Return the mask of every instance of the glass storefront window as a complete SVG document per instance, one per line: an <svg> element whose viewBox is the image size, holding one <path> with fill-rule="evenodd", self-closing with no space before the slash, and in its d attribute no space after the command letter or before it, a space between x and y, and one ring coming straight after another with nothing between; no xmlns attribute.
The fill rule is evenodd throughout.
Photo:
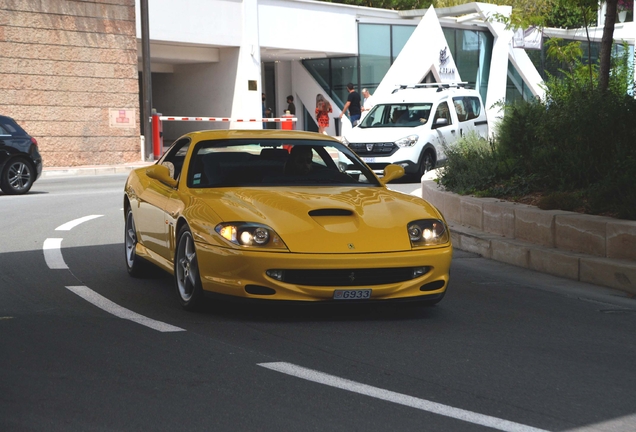
<svg viewBox="0 0 636 432"><path fill-rule="evenodd" d="M356 84L358 80L358 74L357 57L347 57L345 58L332 58L331 61L332 79L331 96L335 103L341 108L344 106L348 96L348 92L346 85L350 82Z"/></svg>
<svg viewBox="0 0 636 432"><path fill-rule="evenodd" d="M524 100L528 101L534 96L522 77L510 61L508 62L508 66L506 94L506 103L514 103L518 101Z"/></svg>
<svg viewBox="0 0 636 432"><path fill-rule="evenodd" d="M393 63L402 50L406 43L413 33L416 27L414 26L397 25L393 25L392 28L391 51L391 63Z"/></svg>
<svg viewBox="0 0 636 432"><path fill-rule="evenodd" d="M483 101L486 99L493 43L493 36L488 32L447 28L442 28L462 82L466 82L480 92Z"/></svg>
<svg viewBox="0 0 636 432"><path fill-rule="evenodd" d="M359 32L359 49L360 71L360 87L358 91L365 87L373 91L385 75L389 69L391 64L391 26L380 24L360 24L358 28ZM350 81L355 84L357 79Z"/></svg>

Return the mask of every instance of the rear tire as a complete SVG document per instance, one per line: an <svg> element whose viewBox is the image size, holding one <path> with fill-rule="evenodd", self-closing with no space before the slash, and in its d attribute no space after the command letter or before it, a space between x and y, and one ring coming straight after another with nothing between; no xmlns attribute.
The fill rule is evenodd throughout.
<svg viewBox="0 0 636 432"><path fill-rule="evenodd" d="M198 310L202 305L204 297L199 271L195 245L192 234L188 226L184 225L179 231L177 243L177 247L175 252L174 267L175 287L182 307L187 310Z"/></svg>
<svg viewBox="0 0 636 432"><path fill-rule="evenodd" d="M14 195L25 194L30 190L35 180L35 170L32 165L24 157L15 157L6 163L2 172L0 182L0 187L5 194Z"/></svg>
<svg viewBox="0 0 636 432"><path fill-rule="evenodd" d="M126 264L129 275L133 277L140 277L145 276L147 269L147 263L140 257L136 253L136 247L138 240L136 229L132 212L132 209L128 208L126 214L124 240Z"/></svg>

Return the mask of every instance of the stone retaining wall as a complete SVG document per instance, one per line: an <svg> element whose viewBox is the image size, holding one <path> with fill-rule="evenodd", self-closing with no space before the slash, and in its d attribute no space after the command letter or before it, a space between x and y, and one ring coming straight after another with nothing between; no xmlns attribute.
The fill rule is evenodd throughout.
<svg viewBox="0 0 636 432"><path fill-rule="evenodd" d="M460 249L471 251L492 259L558 276L619 289L636 295L636 222L604 217L557 210L542 210L532 206L502 201L494 198L477 198L470 196L463 196L443 191L434 181L422 181L422 197L438 208L451 226L454 245Z"/></svg>
<svg viewBox="0 0 636 432"><path fill-rule="evenodd" d="M435 205L448 220L475 229L513 239L521 240L543 246L568 251L597 256L618 259L636 260L636 221L630 221L558 210L542 210L532 206L502 201L492 198L477 198L470 196L463 196L443 191L433 181L424 181L422 189L423 198Z"/></svg>
<svg viewBox="0 0 636 432"><path fill-rule="evenodd" d="M37 139L46 166L65 166L119 164L140 161L139 96L135 19L135 0L34 1L26 0L0 0L0 114L12 117L29 133ZM111 127L109 119L110 110L123 110L133 114L134 128Z"/></svg>

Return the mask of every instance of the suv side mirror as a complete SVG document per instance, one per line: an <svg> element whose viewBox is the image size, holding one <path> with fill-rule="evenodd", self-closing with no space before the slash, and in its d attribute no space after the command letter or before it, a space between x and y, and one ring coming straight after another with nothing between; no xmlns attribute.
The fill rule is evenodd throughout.
<svg viewBox="0 0 636 432"><path fill-rule="evenodd" d="M433 128L437 128L441 127L446 126L449 124L448 119L444 118L438 118L435 122Z"/></svg>

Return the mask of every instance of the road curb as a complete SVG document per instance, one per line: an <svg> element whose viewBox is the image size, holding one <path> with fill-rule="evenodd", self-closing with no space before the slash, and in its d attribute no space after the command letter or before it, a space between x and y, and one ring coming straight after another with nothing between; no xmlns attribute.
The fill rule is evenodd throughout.
<svg viewBox="0 0 636 432"><path fill-rule="evenodd" d="M121 165L88 166L66 167L60 167L44 168L40 178L51 178L75 176L90 175L105 175L123 173L127 173L134 169L151 165L155 162L140 162Z"/></svg>

